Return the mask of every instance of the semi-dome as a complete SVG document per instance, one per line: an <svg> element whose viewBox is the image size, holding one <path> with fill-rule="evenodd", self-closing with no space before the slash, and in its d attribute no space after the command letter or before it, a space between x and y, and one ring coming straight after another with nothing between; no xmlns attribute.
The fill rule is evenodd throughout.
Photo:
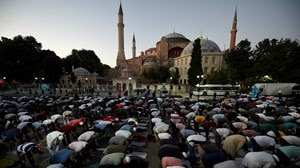
<svg viewBox="0 0 300 168"><path fill-rule="evenodd" d="M173 32L174 33L170 33L165 36L168 40L168 41L175 42L190 42L190 40L188 39L183 35L179 33Z"/></svg>
<svg viewBox="0 0 300 168"><path fill-rule="evenodd" d="M221 51L217 44L214 42L210 40L206 39L201 39L200 43L202 52L202 54L211 53L221 53ZM181 54L181 56L191 55L193 50L193 43L195 42L190 42L184 49Z"/></svg>
<svg viewBox="0 0 300 168"><path fill-rule="evenodd" d="M80 67L73 70L75 71L72 71L76 74L85 75L90 75L90 73L87 69Z"/></svg>

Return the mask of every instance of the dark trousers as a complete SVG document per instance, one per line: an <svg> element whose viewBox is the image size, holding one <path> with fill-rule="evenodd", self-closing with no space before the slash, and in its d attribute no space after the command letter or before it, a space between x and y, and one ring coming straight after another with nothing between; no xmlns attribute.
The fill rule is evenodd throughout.
<svg viewBox="0 0 300 168"><path fill-rule="evenodd" d="M253 149L254 152L263 151L263 148L254 140L256 139L251 138L251 141Z"/></svg>
<svg viewBox="0 0 300 168"><path fill-rule="evenodd" d="M275 153L276 157L277 155L280 160L280 164L285 165L283 166L288 166L289 165L291 161L290 160L281 150L277 149Z"/></svg>

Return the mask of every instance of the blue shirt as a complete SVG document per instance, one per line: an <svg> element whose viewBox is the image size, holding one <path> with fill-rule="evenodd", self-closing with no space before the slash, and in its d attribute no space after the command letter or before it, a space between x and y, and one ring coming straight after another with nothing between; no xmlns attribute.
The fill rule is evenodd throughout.
<svg viewBox="0 0 300 168"><path fill-rule="evenodd" d="M75 151L67 149L63 149L61 150L60 150L54 153L51 157L51 163L53 164L57 164L59 163L64 164Z"/></svg>
<svg viewBox="0 0 300 168"><path fill-rule="evenodd" d="M126 130L131 132L132 128L133 127L127 124L125 125L124 125L118 130Z"/></svg>
<svg viewBox="0 0 300 168"><path fill-rule="evenodd" d="M40 128L43 124L40 122L35 122L31 124L33 125L32 126L36 129Z"/></svg>

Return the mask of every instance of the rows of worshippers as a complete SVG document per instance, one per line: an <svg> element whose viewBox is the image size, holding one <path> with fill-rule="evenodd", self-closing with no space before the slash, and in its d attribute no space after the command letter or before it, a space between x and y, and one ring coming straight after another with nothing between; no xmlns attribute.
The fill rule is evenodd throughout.
<svg viewBox="0 0 300 168"><path fill-rule="evenodd" d="M162 103L163 114L152 113L152 121L155 125L153 129L156 139L161 146L159 156L162 160L162 167L211 167L220 168L227 167L232 168L245 167L249 168L270 167L295 167L299 166L300 156L300 127L299 101L292 98L278 97L271 97L251 98L246 95L241 95L244 97L238 98L229 98L221 100L199 101L177 99ZM169 120L169 124L164 122Z"/></svg>
<svg viewBox="0 0 300 168"><path fill-rule="evenodd" d="M161 161L161 167L214 167L218 168L225 167L295 167L299 166L300 156L300 127L299 101L292 98L280 97L269 97L251 98L243 94L241 98L230 98L215 100L200 100L177 98L128 98L124 97L118 98L82 97L78 98L68 97L53 98L45 96L38 97L0 98L2 143L6 145L10 150L16 150L23 168L27 160L32 167L36 167L34 159L35 154L50 151L50 167L87 167L87 163L93 156L93 151L103 150L100 147L106 147L102 155L97 157L100 162L100 167L148 167L144 151L137 150L136 146L145 147L146 137L160 145L157 155ZM43 139L46 134L47 147L43 146L37 143Z"/></svg>
<svg viewBox="0 0 300 168"><path fill-rule="evenodd" d="M35 160L38 154L49 153L49 168L63 167L87 167L91 161L91 158L96 158L101 167L131 167L138 165L142 167L147 167L144 152L137 152L133 153L132 147L129 145L131 141L131 135L133 131L140 132L146 132L148 124L144 123L138 123L137 117L144 115L144 109L142 105L146 106L145 98L136 100L134 99L129 100L124 97L123 98L77 97L63 97L57 98L45 96L35 97L25 97L0 97L1 123L1 148L17 152L21 167L39 167ZM102 147L106 147L101 155L98 151L102 151ZM46 140L46 145L42 145L43 140ZM99 157L92 154L98 152Z"/></svg>

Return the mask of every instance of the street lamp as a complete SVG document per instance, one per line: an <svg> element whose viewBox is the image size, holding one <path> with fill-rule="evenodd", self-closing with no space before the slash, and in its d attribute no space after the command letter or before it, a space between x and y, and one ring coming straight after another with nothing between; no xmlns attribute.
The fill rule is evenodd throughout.
<svg viewBox="0 0 300 168"><path fill-rule="evenodd" d="M6 77L3 77L3 80L6 80Z"/></svg>
<svg viewBox="0 0 300 168"><path fill-rule="evenodd" d="M171 97L172 87L171 89L172 79L174 78L170 77L170 95Z"/></svg>
<svg viewBox="0 0 300 168"><path fill-rule="evenodd" d="M130 77L128 78L130 82L129 87L129 94L131 97L132 84L131 82L132 78Z"/></svg>
<svg viewBox="0 0 300 168"><path fill-rule="evenodd" d="M42 77L43 82L45 78Z"/></svg>

